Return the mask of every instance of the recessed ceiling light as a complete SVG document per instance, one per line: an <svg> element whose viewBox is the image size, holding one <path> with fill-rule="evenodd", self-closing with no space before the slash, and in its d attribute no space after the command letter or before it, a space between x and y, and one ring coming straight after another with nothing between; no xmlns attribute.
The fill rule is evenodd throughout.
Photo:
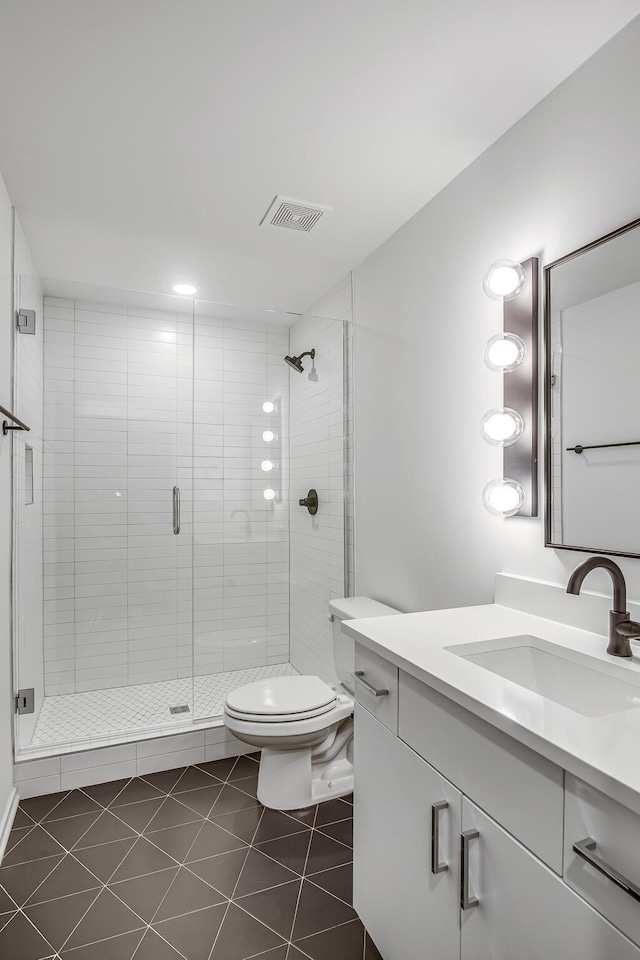
<svg viewBox="0 0 640 960"><path fill-rule="evenodd" d="M189 284L180 283L174 284L172 288L175 293L180 295L191 296L196 294L197 290L195 286Z"/></svg>

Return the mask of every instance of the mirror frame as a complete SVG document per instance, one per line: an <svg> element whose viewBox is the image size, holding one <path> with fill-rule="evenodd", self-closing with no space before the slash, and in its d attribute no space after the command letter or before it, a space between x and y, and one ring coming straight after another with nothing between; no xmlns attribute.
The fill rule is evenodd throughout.
<svg viewBox="0 0 640 960"><path fill-rule="evenodd" d="M544 449L545 469L544 473L545 485L545 547L556 549L569 550L623 557L640 557L640 545L637 553L585 546L562 544L553 542L551 521L552 505L551 493L552 489L551 408L551 275L552 269L628 232L640 227L640 218L631 222L589 243L554 261L544 267L544 325L543 332L545 345L544 404L545 413L544 422L545 432Z"/></svg>

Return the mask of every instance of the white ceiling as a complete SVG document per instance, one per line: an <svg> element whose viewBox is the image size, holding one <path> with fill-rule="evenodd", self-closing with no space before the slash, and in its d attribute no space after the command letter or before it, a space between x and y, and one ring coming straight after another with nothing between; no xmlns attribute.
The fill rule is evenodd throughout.
<svg viewBox="0 0 640 960"><path fill-rule="evenodd" d="M205 299L302 311L371 252L458 173L640 11L640 0L483 0L0 0L0 167L42 275L112 286L166 292L175 280L192 279ZM260 228L259 222L276 193L333 207L311 234Z"/></svg>

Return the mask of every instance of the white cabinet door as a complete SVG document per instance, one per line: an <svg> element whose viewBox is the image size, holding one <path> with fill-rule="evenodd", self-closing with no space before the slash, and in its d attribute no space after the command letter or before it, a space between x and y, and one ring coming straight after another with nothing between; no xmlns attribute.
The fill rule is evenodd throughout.
<svg viewBox="0 0 640 960"><path fill-rule="evenodd" d="M460 929L459 892L459 841L462 798L460 792L391 733L360 704L355 706L354 870L354 906L385 960L424 960L427 956L445 960L459 960ZM432 804L448 803L436 811L438 839L437 862L448 868L432 873Z"/></svg>
<svg viewBox="0 0 640 960"><path fill-rule="evenodd" d="M467 799L463 798L462 829L466 831L476 829L480 835L469 844L469 894L478 898L478 905L461 911L461 960L556 960L574 958L582 960L640 960L640 951L569 888L550 870Z"/></svg>

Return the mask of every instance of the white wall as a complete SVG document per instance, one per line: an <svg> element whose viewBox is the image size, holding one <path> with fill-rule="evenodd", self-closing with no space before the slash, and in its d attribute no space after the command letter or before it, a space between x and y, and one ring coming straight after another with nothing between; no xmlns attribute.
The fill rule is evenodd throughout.
<svg viewBox="0 0 640 960"><path fill-rule="evenodd" d="M13 713L12 702L11 610L11 585L10 578L12 513L11 496L12 443L10 437L4 437L0 430L0 827L2 826L7 805L10 801L13 785L12 746ZM12 246L13 220L11 204L3 182L0 176L0 404L11 410L12 398L12 347L13 333L12 302Z"/></svg>
<svg viewBox="0 0 640 960"><path fill-rule="evenodd" d="M500 379L484 367L481 351L488 337L501 329L501 307L484 296L481 279L490 263L505 256L520 260L536 254L544 265L640 215L639 149L640 17L607 44L435 198L359 267L355 274L356 496L358 551L357 590L409 610L491 601L494 571L501 570L562 583L582 554L544 549L543 518L495 520L480 505L484 483L501 473L501 454L481 441L478 424L483 413L500 401ZM622 561L632 596L640 596L640 560ZM593 575L588 588L610 590L606 577Z"/></svg>

